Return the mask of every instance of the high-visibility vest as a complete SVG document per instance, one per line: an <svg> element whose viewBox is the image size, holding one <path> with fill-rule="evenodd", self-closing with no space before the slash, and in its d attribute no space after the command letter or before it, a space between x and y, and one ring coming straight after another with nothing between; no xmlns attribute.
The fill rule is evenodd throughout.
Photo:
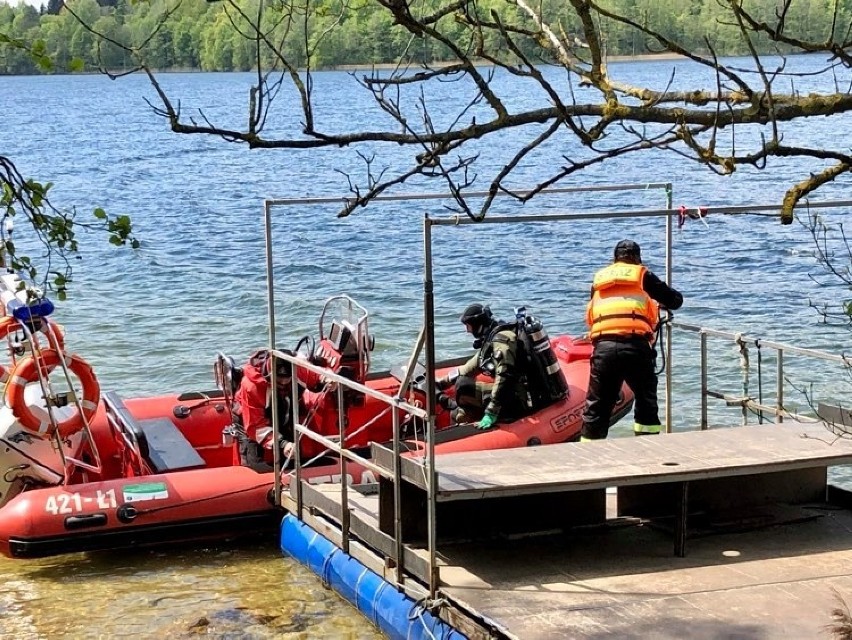
<svg viewBox="0 0 852 640"><path fill-rule="evenodd" d="M642 284L646 270L644 266L620 262L616 262L596 272L593 283L593 293L586 310L586 321L590 329L589 338L594 339L605 335L612 336L642 335L652 341L658 320L659 306L643 289Z"/></svg>

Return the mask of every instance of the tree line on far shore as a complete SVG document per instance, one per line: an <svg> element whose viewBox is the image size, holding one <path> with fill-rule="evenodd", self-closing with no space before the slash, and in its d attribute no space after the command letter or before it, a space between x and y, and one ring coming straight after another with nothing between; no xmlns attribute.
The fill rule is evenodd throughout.
<svg viewBox="0 0 852 640"><path fill-rule="evenodd" d="M246 71L257 67L255 43L233 27L240 22L239 12L226 3L201 0L68 0L69 12L61 0L51 0L39 9L24 4L13 6L0 2L0 74L88 72L104 69L119 72L136 67L135 53L109 42L114 41L140 53L147 67L163 70ZM393 23L391 14L377 2L337 0L298 3L291 0L240 0L235 4L249 15L256 15L258 2L264 1L270 36L298 67L327 68L343 65L394 63L402 50L425 64L454 59L450 51L427 38L412 40L411 34ZM668 38L681 44L686 50L726 56L748 54L738 27L724 19L718 0L601 0L600 4L644 24L654 24ZM829 0L794 0L785 18L785 32L803 40L820 41L828 38L833 27ZM655 52L651 43L625 24L601 17L599 27L607 55L641 55ZM540 0L543 11L561 24L567 33L581 33L575 17L559 0ZM519 23L517 8L503 0L482 0L478 9L495 12L508 25ZM775 0L751 0L751 11L772 20L780 3ZM444 5L441 0L422 0L415 5L425 14ZM759 53L786 53L756 37L754 44ZM533 59L541 51L533 39L519 41ZM849 2L834 25L851 24L852 6ZM25 42L27 49L10 45ZM450 13L442 20L455 20ZM50 63L38 65L39 58Z"/></svg>

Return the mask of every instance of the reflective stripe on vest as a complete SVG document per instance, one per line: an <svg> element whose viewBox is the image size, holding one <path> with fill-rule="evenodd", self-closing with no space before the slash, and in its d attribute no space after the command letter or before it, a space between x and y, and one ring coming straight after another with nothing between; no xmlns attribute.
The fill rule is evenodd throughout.
<svg viewBox="0 0 852 640"><path fill-rule="evenodd" d="M644 266L617 262L598 271L594 276L592 298L587 306L586 321L590 328L589 337L593 339L605 335L641 335L651 337L655 330L658 317L658 306L641 287L646 270Z"/></svg>

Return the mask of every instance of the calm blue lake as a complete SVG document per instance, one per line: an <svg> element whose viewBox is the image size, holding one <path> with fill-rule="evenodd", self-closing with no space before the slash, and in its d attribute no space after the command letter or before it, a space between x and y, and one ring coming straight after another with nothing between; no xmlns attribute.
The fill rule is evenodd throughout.
<svg viewBox="0 0 852 640"><path fill-rule="evenodd" d="M155 95L143 77L60 76L0 78L0 151L15 161L24 175L55 183L53 204L87 215L97 206L132 217L143 246L139 251L120 250L85 232L70 298L58 307L68 346L93 364L103 387L130 397L211 387L213 356L221 350L240 360L268 340L263 215L264 198L346 197L348 173L359 179L366 169L354 150L252 151L217 138L174 135L145 102ZM407 359L422 322L423 217L451 216L450 201L379 203L340 221L335 205L293 205L274 208L277 344L292 347L304 333L314 333L324 298L345 292L369 308L376 340L374 367L383 369ZM542 319L550 334L584 333L583 314L592 272L610 260L613 244L627 236L641 243L645 262L660 275L664 274L665 238L662 218L437 228L434 237L437 355L456 355L470 348L456 317L470 301L488 302L501 317L509 317L514 306L525 304ZM849 328L825 327L811 304L836 301L849 292L836 281L817 287L813 240L801 224L782 227L775 216L712 216L674 231L673 283L687 299L676 320L837 353L849 348ZM302 594L311 580L271 549L255 554L235 553L220 562L236 566L229 585L200 578L219 571L220 556L201 553L173 564L142 553L122 575L148 602L136 620L140 626L153 610L183 633L210 610L223 589L233 610L254 606L265 615L281 605L270 593L284 588ZM674 153L652 152L607 162L568 180L562 187L672 182L675 207L779 204L785 190L818 166L792 160L774 161L763 171L745 168L724 179ZM108 599L109 565L91 569L92 560L84 557L31 563L0 562L0 572L21 586L0 607L31 619L31 637L86 636L79 626L62 627L55 617L39 618L30 592L44 590L66 599L54 576L92 569L93 598ZM245 121L251 74L166 74L160 80L185 113L237 128ZM331 132L379 128L386 119L347 72L316 74L317 120ZM620 210L665 207L662 189L542 196L522 207L502 200L492 214ZM840 368L788 357L787 403L804 410L814 398L840 401L848 395L847 378ZM692 334L674 335L673 417L676 429L697 424L698 342ZM618 79L664 88L674 67L674 87L713 86L713 76L684 62L612 63ZM371 628L335 599L318 599L302 613L314 637L372 637ZM519 189L532 187L567 155L583 154L566 135L525 162L512 184ZM735 395L743 391L744 380L735 343L712 341L713 383ZM810 119L787 131L785 142L829 143L852 124L847 117ZM518 131L480 145L480 190L507 156L527 142ZM438 86L426 99L436 121L446 121L470 95L464 84ZM759 380L774 390L774 356L753 350L750 377L747 391L757 397ZM510 109L543 103L543 96L516 81L497 76ZM301 119L292 95L285 94L270 118L270 130L281 132ZM366 147L361 152L376 154L375 166L401 171L415 151ZM852 199L852 178L845 176L820 191L820 200ZM115 608L105 607L94 618L104 636L122 635ZM740 419L739 410L718 408L712 416L735 425ZM83 589L67 605L99 609ZM419 183L394 192L443 191L441 184ZM798 71L818 67L819 61L803 57L790 63ZM281 629L261 626L254 637L280 637ZM24 222L16 224L17 244L29 243ZM796 79L801 92L817 88L808 76ZM175 606L157 610L161 598L174 598ZM198 596L181 602L182 588ZM755 137L742 132L737 145ZM835 221L846 209L831 211Z"/></svg>

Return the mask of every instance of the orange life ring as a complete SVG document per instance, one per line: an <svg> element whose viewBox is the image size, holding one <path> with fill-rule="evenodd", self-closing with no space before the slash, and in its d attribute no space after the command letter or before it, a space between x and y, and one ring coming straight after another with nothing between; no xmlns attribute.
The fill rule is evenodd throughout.
<svg viewBox="0 0 852 640"><path fill-rule="evenodd" d="M41 324L39 331L43 333L47 338L48 348L64 351L64 334L61 326L51 320L45 319ZM20 322L12 316L7 315L0 318L0 340L4 339L11 333L21 328ZM6 383L9 378L8 368L0 363L0 383Z"/></svg>
<svg viewBox="0 0 852 640"><path fill-rule="evenodd" d="M82 414L77 410L69 417L57 424L56 428L61 438L67 438L81 430L93 417L97 410L100 397L100 388L91 366L76 354L61 354L51 348L42 351L39 357L28 356L20 361L13 371L6 387L6 402L21 425L31 431L49 436L52 434L46 412L42 411L43 418L36 415L25 399L25 389L27 385L38 380L38 365L42 366L42 371L51 371L61 363L63 359L66 366L81 381L83 397L80 402Z"/></svg>

